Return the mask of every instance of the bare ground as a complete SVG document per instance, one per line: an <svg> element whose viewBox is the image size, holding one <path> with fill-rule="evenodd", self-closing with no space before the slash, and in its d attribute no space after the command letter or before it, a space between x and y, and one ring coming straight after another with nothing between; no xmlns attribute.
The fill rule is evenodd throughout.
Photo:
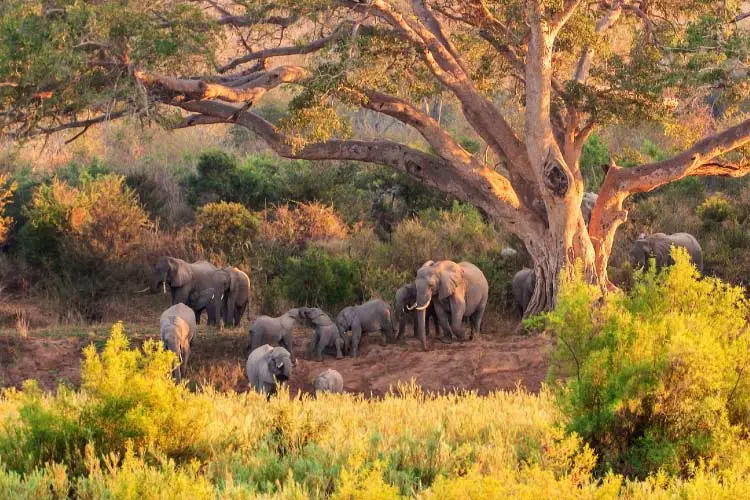
<svg viewBox="0 0 750 500"><path fill-rule="evenodd" d="M359 358L336 359L332 356L325 356L322 362L303 359L308 333L301 330L296 333L294 347L297 360L290 383L291 393L310 392L312 379L326 368L334 368L343 375L346 391L369 395L382 395L400 382L414 381L428 391L463 389L477 390L480 394L499 389L513 390L518 386L537 392L547 372L549 341L541 336L504 336L497 332L488 332L478 340L448 344L433 341L429 351L423 352L417 339L409 338L406 343L381 345L377 336L364 338ZM80 365L83 348L92 342L99 348L104 344L107 328L103 326L64 336L31 336L24 338L11 334L0 335L0 386L20 386L26 378L36 379L44 389L52 390L61 382L76 386L80 383ZM196 385L211 385L220 390L241 392L248 389L243 367L247 354L247 335L242 330L220 333L203 326L193 345L189 377ZM129 335L134 345L139 345L152 335Z"/></svg>

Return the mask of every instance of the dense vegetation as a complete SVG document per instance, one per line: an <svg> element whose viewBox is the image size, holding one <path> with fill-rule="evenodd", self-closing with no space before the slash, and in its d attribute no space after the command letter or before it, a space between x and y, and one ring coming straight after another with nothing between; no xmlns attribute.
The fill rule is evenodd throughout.
<svg viewBox="0 0 750 500"><path fill-rule="evenodd" d="M116 324L104 349L86 348L80 391L61 387L56 394L43 393L31 382L20 391L6 390L0 399L0 497L49 498L72 495L82 498L146 498L186 496L193 498L393 498L416 495L426 498L554 497L558 498L743 497L750 487L750 458L746 430L750 421L750 386L747 379L747 304L741 290L712 279L698 280L685 255L677 255L677 266L659 275L638 275L633 290L591 313L599 294L579 279L564 283L559 308L540 319L558 340L549 388L538 394L498 392L482 398L472 393L428 395L411 385L402 385L381 399L369 400L353 395L290 398L286 391L268 401L256 393L224 394L207 389L191 393L185 385L174 385L169 373L174 357L155 342L146 342L141 350L129 348L122 324Z"/></svg>

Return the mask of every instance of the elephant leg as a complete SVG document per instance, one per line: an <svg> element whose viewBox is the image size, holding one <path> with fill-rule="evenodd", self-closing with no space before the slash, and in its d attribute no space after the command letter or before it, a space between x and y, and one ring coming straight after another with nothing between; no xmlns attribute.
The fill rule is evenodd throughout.
<svg viewBox="0 0 750 500"><path fill-rule="evenodd" d="M400 340L404 337L405 333L404 331L405 329L406 319L406 315L403 311L399 316L399 322L398 331L396 337L396 338Z"/></svg>
<svg viewBox="0 0 750 500"><path fill-rule="evenodd" d="M434 311L438 321L439 326L443 329L445 339L452 339L453 333L449 320L448 313L441 307L435 307Z"/></svg>
<svg viewBox="0 0 750 500"><path fill-rule="evenodd" d="M415 331L415 335L418 331L423 350L427 352L427 344L425 328L426 328L426 311L417 311L416 316L418 327Z"/></svg>
<svg viewBox="0 0 750 500"><path fill-rule="evenodd" d="M216 313L216 309L215 305L210 305L210 306L206 308L207 316L207 324L211 326L216 326L218 323L218 321Z"/></svg>
<svg viewBox="0 0 750 500"><path fill-rule="evenodd" d="M187 304L190 302L189 299L191 288L187 286L172 288L172 305L175 305L179 303Z"/></svg>
<svg viewBox="0 0 750 500"><path fill-rule="evenodd" d="M481 333L481 326L484 312L485 312L487 301L485 300L475 312L470 316L471 332L471 339L473 340L475 334L478 338Z"/></svg>
<svg viewBox="0 0 750 500"><path fill-rule="evenodd" d="M293 333L290 331L284 333L281 338L279 344L286 349L290 353L290 357L293 361L294 358L293 353Z"/></svg>
<svg viewBox="0 0 750 500"><path fill-rule="evenodd" d="M463 319L466 307L464 302L456 301L451 304L451 324L452 332L457 338L462 340L464 339L463 330Z"/></svg>
<svg viewBox="0 0 750 500"><path fill-rule="evenodd" d="M334 342L335 342L336 352L336 358L338 359L342 359L343 357L342 349L343 349L344 342L340 335L337 335Z"/></svg>
<svg viewBox="0 0 750 500"><path fill-rule="evenodd" d="M318 340L316 348L316 360L322 363L323 359L323 352L325 348L328 344L330 340L328 337L328 335L322 332L316 334L317 341Z"/></svg>
<svg viewBox="0 0 750 500"><path fill-rule="evenodd" d="M362 333L361 326L356 322L352 327L352 350L351 354L353 358L358 356L359 343L360 344Z"/></svg>

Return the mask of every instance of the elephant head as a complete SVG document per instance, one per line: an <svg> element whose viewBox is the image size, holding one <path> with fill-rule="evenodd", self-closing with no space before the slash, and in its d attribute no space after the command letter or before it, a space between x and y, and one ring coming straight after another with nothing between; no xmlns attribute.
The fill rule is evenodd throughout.
<svg viewBox="0 0 750 500"><path fill-rule="evenodd" d="M334 324L329 315L319 308L312 308L304 307L299 309L300 320L305 323L312 326L326 326Z"/></svg>
<svg viewBox="0 0 750 500"><path fill-rule="evenodd" d="M195 311L197 320L203 310L206 310L208 318L208 325L216 324L218 320L217 314L220 312L221 298L214 288L209 288L201 291L194 290L190 293L188 305Z"/></svg>
<svg viewBox="0 0 750 500"><path fill-rule="evenodd" d="M188 263L182 260L171 257L163 256L158 261L153 269L150 289L153 293L157 292L161 283L164 294L166 291L166 286L177 287L181 287L187 284L192 278L192 272Z"/></svg>
<svg viewBox="0 0 750 500"><path fill-rule="evenodd" d="M637 268L639 267L645 270L649 270L649 262L651 259L655 259L655 255L656 249L653 247L652 242L645 238L639 238L632 244L630 257L631 263Z"/></svg>
<svg viewBox="0 0 750 500"><path fill-rule="evenodd" d="M273 376L276 381L281 382L289 380L292 372L292 362L290 353L284 347L276 347L267 355L267 360L269 373Z"/></svg>
<svg viewBox="0 0 750 500"><path fill-rule="evenodd" d="M345 308L340 312L336 318L335 323L342 335L346 333L350 328L355 319L356 311L354 307L349 306Z"/></svg>
<svg viewBox="0 0 750 500"><path fill-rule="evenodd" d="M463 276L463 270L457 263L450 261L428 261L419 269L414 285L416 289L416 301L406 309L422 311L426 310L436 293L438 300L444 301L451 297L462 301L466 291L466 286Z"/></svg>
<svg viewBox="0 0 750 500"><path fill-rule="evenodd" d="M397 290L394 303L394 311L396 314L400 314L408 308L414 305L416 301L416 285L413 283L408 283Z"/></svg>

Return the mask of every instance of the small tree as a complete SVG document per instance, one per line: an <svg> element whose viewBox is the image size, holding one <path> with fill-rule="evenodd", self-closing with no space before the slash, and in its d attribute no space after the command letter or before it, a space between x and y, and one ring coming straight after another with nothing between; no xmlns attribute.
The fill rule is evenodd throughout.
<svg viewBox="0 0 750 500"><path fill-rule="evenodd" d="M575 259L582 260L588 280L607 288L607 264L617 228L627 219L623 203L633 193L645 192L687 176L742 176L750 167L740 150L750 142L750 119L735 113L724 132L712 121L692 145L673 158L625 169L612 164L605 175L588 229L579 210L585 184L579 163L584 143L598 125L619 121L651 120L673 125L682 100L713 91L713 101L736 102L748 94L746 71L750 40L740 22L750 14L741 12L741 2L720 0L389 0L203 0L94 2L6 0L0 9L0 96L5 110L1 127L16 138L88 126L134 112L178 127L227 122L246 127L282 157L315 160L358 160L391 166L458 199L472 203L520 237L534 261L536 288L527 315L554 305L559 274ZM418 148L387 139L352 140L346 109L372 110L417 131L429 147ZM482 144L468 149L434 115L421 109L420 102L446 97L454 101ZM286 83L297 89L286 116L275 126L251 109L266 93ZM498 89L517 103L518 117L497 105ZM238 42L237 56L216 68L214 61L228 52L230 42ZM297 64L280 62L280 57L303 56ZM170 107L192 113L186 118L168 111Z"/></svg>

